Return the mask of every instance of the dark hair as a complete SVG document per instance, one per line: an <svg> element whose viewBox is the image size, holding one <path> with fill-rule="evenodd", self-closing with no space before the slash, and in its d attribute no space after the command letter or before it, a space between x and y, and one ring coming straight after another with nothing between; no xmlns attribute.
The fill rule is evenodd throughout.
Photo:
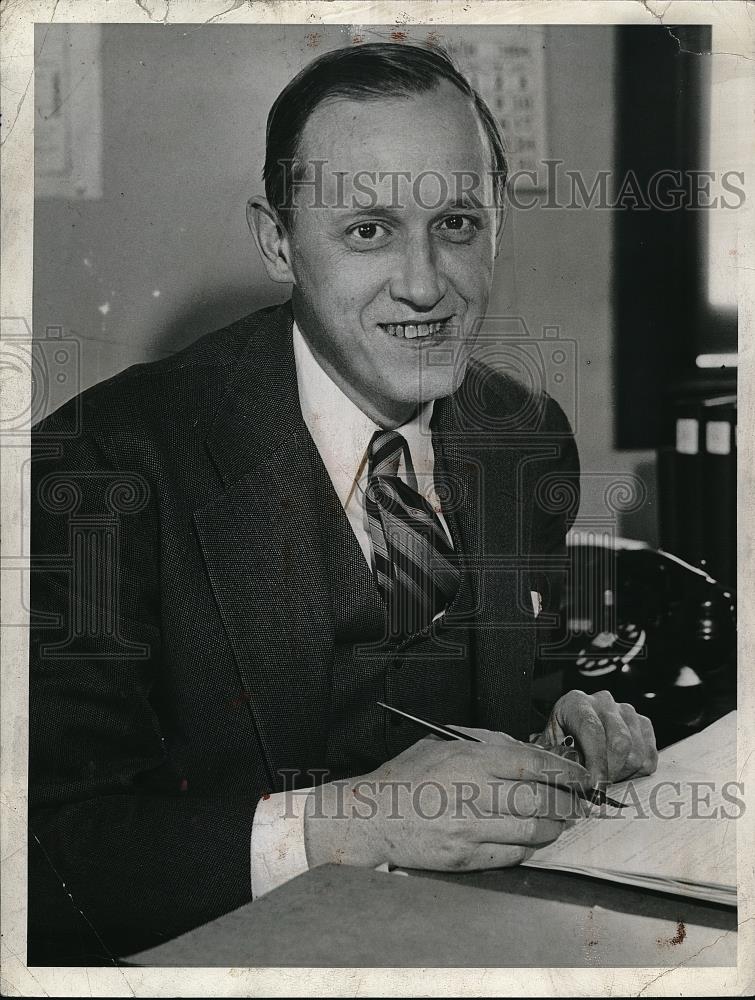
<svg viewBox="0 0 755 1000"><path fill-rule="evenodd" d="M496 120L486 103L455 66L448 54L438 47L428 48L411 45L378 42L338 49L324 54L306 66L290 81L276 99L268 115L266 134L266 155L263 173L267 200L285 224L289 222L293 187L301 138L308 119L319 105L331 98L369 100L384 97L409 96L433 90L445 79L472 100L489 140L492 152L494 191L497 204L502 206L507 174L507 165L502 136Z"/></svg>

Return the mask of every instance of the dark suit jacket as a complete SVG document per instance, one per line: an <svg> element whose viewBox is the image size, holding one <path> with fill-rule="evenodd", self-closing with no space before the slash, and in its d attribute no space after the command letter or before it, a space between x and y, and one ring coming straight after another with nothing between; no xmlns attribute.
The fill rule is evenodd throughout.
<svg viewBox="0 0 755 1000"><path fill-rule="evenodd" d="M259 795L281 787L279 769L321 767L330 723L330 599L314 525L320 500L309 487L317 454L299 411L289 305L261 311L159 363L136 366L76 398L38 426L34 434L30 783L30 962L98 962L163 941L250 900L250 832ZM433 424L447 470L463 491L458 521L477 602L475 682L476 723L526 737L535 633L529 589L551 589L578 500L576 448L565 415L551 399L475 363L457 394L436 403Z"/></svg>

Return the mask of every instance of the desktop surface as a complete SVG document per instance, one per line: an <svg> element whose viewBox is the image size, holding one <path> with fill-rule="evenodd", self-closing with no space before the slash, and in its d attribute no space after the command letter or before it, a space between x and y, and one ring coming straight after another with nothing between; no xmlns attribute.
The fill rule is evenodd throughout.
<svg viewBox="0 0 755 1000"><path fill-rule="evenodd" d="M404 875L329 864L309 871L260 899L161 946L128 958L126 963L143 966L234 967L606 967L732 966L736 964L737 909L558 872L519 868L463 874L421 872Z"/></svg>

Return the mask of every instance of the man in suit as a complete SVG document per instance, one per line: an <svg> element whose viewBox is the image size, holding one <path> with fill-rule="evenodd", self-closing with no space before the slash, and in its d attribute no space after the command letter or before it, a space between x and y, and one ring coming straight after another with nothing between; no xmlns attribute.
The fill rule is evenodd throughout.
<svg viewBox="0 0 755 1000"><path fill-rule="evenodd" d="M291 302L249 316L164 361L133 367L61 408L35 430L30 748L30 962L107 962L182 932L246 902L310 866L325 863L467 869L515 864L559 835L573 806L571 794L546 782L555 760L540 748L572 735L587 766L563 762L563 781L616 779L655 768L655 746L649 722L609 696L571 692L555 705L543 733L531 733L530 692L538 613L557 609L566 532L576 513L579 462L569 424L556 403L471 359L502 233L505 156L493 115L443 54L432 49L376 44L327 54L305 69L279 96L268 118L265 196L249 201L248 220L270 277L293 287ZM385 714L377 701L472 729L485 743L443 742ZM446 806L424 808L417 794L430 788Z"/></svg>

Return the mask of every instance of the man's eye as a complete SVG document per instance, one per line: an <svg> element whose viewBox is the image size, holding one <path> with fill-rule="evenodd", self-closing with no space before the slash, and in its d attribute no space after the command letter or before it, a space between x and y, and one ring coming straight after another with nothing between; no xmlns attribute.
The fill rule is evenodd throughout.
<svg viewBox="0 0 755 1000"><path fill-rule="evenodd" d="M368 242L373 241L386 234L385 228L380 224L373 222L369 222L360 224L349 231L349 235L360 241Z"/></svg>
<svg viewBox="0 0 755 1000"><path fill-rule="evenodd" d="M477 228L474 221L471 217L462 215L455 215L444 218L440 224L440 228L445 231L450 233L471 235Z"/></svg>

